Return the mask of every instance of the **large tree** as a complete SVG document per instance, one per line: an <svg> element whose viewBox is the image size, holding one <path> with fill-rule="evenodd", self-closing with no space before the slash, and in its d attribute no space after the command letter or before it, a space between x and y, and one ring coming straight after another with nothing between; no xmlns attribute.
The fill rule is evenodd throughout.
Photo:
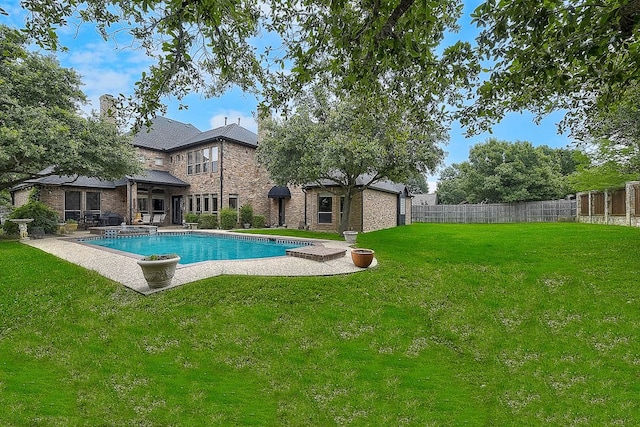
<svg viewBox="0 0 640 427"><path fill-rule="evenodd" d="M582 123L586 115L592 115L594 110L607 110L621 99L628 85L637 84L640 77L640 0L584 0L508 1L486 0L473 13L473 22L482 29L477 39L477 58L484 62L486 77L473 94L475 101L463 109L461 115L462 123L468 125L468 133L476 133L489 128L509 111L532 110L539 119L556 110L563 109L569 112L562 124L574 129Z"/></svg>
<svg viewBox="0 0 640 427"><path fill-rule="evenodd" d="M5 189L26 180L43 176L46 168L46 174L69 175L78 175L107 179L117 179L140 169L129 138L120 134L114 125L96 117L85 118L81 116L77 106L86 99L79 88L80 82L79 76L72 70L61 68L54 59L27 51L25 47L27 41L22 33L0 25L0 124L0 189Z"/></svg>
<svg viewBox="0 0 640 427"><path fill-rule="evenodd" d="M563 159L566 154L564 149L554 150L547 147L533 147L531 143L518 141L513 143L490 138L487 142L475 145L470 150L469 161L452 165L443 171L438 188L439 199L444 204L453 204L465 201L472 203L487 202L491 203L547 200L564 197L570 190L562 173ZM572 173L575 168L565 165L567 173Z"/></svg>
<svg viewBox="0 0 640 427"><path fill-rule="evenodd" d="M257 152L259 161L265 165L272 178L281 185L289 184L300 185L314 183L346 198L341 220L342 231L349 225L352 199L355 195L375 183L386 179L403 182L417 173L432 172L442 159L443 152L438 145L446 139L445 127L437 125L420 128L403 119L404 110L388 99L378 97L362 98L349 97L343 98L337 97L324 87L316 86L305 96L301 96L295 106L295 113L288 118L276 119L269 116L261 119L261 137Z"/></svg>
<svg viewBox="0 0 640 427"><path fill-rule="evenodd" d="M146 117L163 110L162 97L171 94L179 99L194 91L202 91L212 96L218 95L233 84L246 91L260 91L266 105L286 109L289 101L309 83L328 78L341 89L364 96L376 95L391 96L411 114L404 117L415 122L441 121L446 114L441 105L456 102L460 95L456 88L467 84L479 70L474 61L465 61L471 57L471 44L458 42L444 49L440 45L446 32L458 30L457 21L462 12L462 1L421 2L410 0L383 2L376 0L342 1L323 0L271 1L244 0L240 2L229 0L201 1L169 0L158 2L143 0L74 0L63 2L55 0L25 0L21 3L29 12L27 29L43 47L54 49L61 47L55 30L71 23L93 22L106 40L116 34L121 41L124 31L130 34L132 47L144 49L156 62L141 77L130 100L140 115ZM263 46L271 36L279 41L271 45Z"/></svg>

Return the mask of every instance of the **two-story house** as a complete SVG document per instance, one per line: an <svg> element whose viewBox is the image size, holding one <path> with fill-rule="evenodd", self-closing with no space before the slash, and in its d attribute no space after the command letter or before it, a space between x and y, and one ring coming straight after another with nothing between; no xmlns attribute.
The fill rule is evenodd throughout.
<svg viewBox="0 0 640 427"><path fill-rule="evenodd" d="M160 214L164 219L162 225L183 224L186 212L217 214L220 209L229 207L236 210L244 204L251 204L256 214L264 215L267 225L330 231L339 229L343 198L316 185L300 187L276 187L265 169L255 159L258 135L234 123L203 132L192 125L157 116L149 129L143 129L134 136L133 143L146 171L138 175L125 177L118 181L105 181L84 177L47 176L26 182L12 190L14 205L19 206L27 202L29 193L36 188L38 199L58 212L62 220L75 219L81 221L102 218L102 225L116 225L122 222L132 223L135 217ZM358 195L354 203L352 218L348 228L359 231L368 231L396 226L410 221L411 202L406 186L390 183L378 183Z"/></svg>

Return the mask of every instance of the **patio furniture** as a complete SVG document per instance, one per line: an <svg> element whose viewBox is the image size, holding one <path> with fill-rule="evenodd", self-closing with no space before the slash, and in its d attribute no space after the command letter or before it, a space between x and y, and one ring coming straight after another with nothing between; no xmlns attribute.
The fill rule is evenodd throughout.
<svg viewBox="0 0 640 427"><path fill-rule="evenodd" d="M149 214L143 214L142 217L142 224L149 225L151 224L151 215Z"/></svg>
<svg viewBox="0 0 640 427"><path fill-rule="evenodd" d="M152 221L152 225L157 225L155 226L161 225L164 221L166 217L166 214L155 214Z"/></svg>

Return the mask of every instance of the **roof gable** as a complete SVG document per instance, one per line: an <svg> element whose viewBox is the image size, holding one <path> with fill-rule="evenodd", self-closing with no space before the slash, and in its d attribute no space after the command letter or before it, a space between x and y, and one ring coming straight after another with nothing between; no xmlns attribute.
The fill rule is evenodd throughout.
<svg viewBox="0 0 640 427"><path fill-rule="evenodd" d="M153 119L150 128L144 127L135 135L133 141L133 146L164 151L170 149L179 141L183 141L201 133L195 126L159 116Z"/></svg>
<svg viewBox="0 0 640 427"><path fill-rule="evenodd" d="M230 124L207 131L203 132L191 125L162 117L157 117L153 120L150 129L143 129L134 136L133 146L164 151L170 151L204 143L210 141L222 139L241 144L253 147L257 147L257 134L236 124Z"/></svg>

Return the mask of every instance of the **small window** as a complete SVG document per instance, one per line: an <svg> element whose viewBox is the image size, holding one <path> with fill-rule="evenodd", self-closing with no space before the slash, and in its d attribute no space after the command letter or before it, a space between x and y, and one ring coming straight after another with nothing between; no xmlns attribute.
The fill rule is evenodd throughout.
<svg viewBox="0 0 640 427"><path fill-rule="evenodd" d="M196 151L195 154L195 172L196 174L201 172L202 170L202 151Z"/></svg>
<svg viewBox="0 0 640 427"><path fill-rule="evenodd" d="M333 197L329 195L318 195L318 223L323 224L332 224L332 205Z"/></svg>
<svg viewBox="0 0 640 427"><path fill-rule="evenodd" d="M230 195L229 198L229 208L236 210L238 209L238 196L236 195Z"/></svg>
<svg viewBox="0 0 640 427"><path fill-rule="evenodd" d="M211 207L211 211L215 213L219 212L218 211L218 198L217 194L213 195L212 194L211 203L212 201Z"/></svg>
<svg viewBox="0 0 640 427"><path fill-rule="evenodd" d="M201 212L201 199L200 195L195 195L196 212L199 213Z"/></svg>
<svg viewBox="0 0 640 427"><path fill-rule="evenodd" d="M213 172L217 172L218 170L218 147L212 147L211 150L211 171Z"/></svg>
<svg viewBox="0 0 640 427"><path fill-rule="evenodd" d="M79 220L81 214L80 210L81 200L81 193L78 191L65 191L65 212L64 210L65 217L65 221L70 219Z"/></svg>
<svg viewBox="0 0 640 427"><path fill-rule="evenodd" d="M210 210L210 197L208 194L204 194L206 195L203 195L203 211L205 212L209 212Z"/></svg>
<svg viewBox="0 0 640 427"><path fill-rule="evenodd" d="M193 202L193 197L191 196L187 196L187 200L188 212L193 212L194 205Z"/></svg>
<svg viewBox="0 0 640 427"><path fill-rule="evenodd" d="M189 175L193 174L194 164L194 159L193 152L188 152L187 155L187 174Z"/></svg>
<svg viewBox="0 0 640 427"><path fill-rule="evenodd" d="M208 172L209 170L210 156L210 152L209 148L207 148L202 150L202 172Z"/></svg>

